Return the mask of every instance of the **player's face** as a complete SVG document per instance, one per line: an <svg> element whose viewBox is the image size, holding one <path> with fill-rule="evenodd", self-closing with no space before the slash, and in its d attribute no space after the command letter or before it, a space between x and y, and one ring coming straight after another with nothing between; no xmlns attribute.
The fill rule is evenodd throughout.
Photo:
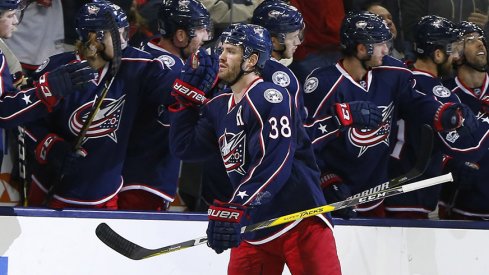
<svg viewBox="0 0 489 275"><path fill-rule="evenodd" d="M18 12L15 10L9 10L7 11L2 11L2 14L0 18L0 38L9 38L13 35L11 34L16 30L16 26L18 23L18 19L16 13Z"/></svg>
<svg viewBox="0 0 489 275"><path fill-rule="evenodd" d="M388 10L381 6L377 5L374 5L370 7L368 11L375 14L379 16L384 20L391 32L394 40L397 36L397 30L395 24L393 23L393 19L391 14Z"/></svg>
<svg viewBox="0 0 489 275"><path fill-rule="evenodd" d="M243 51L242 47L226 43L219 47L222 52L219 57L219 68L218 75L219 79L220 79L226 83L230 83L234 81L239 74L241 69L241 65L243 57Z"/></svg>
<svg viewBox="0 0 489 275"><path fill-rule="evenodd" d="M292 58L298 46L302 43L303 39L303 32L302 30L298 30L296 31L291 33L287 33L285 36L284 41L285 50L283 54L283 58Z"/></svg>
<svg viewBox="0 0 489 275"><path fill-rule="evenodd" d="M210 37L210 33L208 31L205 27L200 27L202 28L197 28L193 31L195 36L190 40L188 45L184 50L186 56L190 56L190 55L198 50L204 43L204 42L208 41Z"/></svg>
<svg viewBox="0 0 489 275"><path fill-rule="evenodd" d="M109 31L104 31L104 36L102 40L102 44L103 43L105 47L104 52L106 56L108 59L112 59L114 56L114 50L113 46L112 37Z"/></svg>
<svg viewBox="0 0 489 275"><path fill-rule="evenodd" d="M368 61L366 61L367 66L372 67L377 67L381 65L382 65L382 61L383 57L389 54L390 45L390 41L380 43L372 44L373 49L373 53Z"/></svg>
<svg viewBox="0 0 489 275"><path fill-rule="evenodd" d="M464 36L464 56L467 63L472 64L478 67L484 67L487 63L487 50L483 42L483 38L480 34L476 33L471 33Z"/></svg>

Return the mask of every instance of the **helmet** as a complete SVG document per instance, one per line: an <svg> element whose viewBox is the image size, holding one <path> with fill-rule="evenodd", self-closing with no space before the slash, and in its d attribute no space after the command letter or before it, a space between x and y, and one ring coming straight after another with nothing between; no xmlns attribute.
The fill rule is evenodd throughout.
<svg viewBox="0 0 489 275"><path fill-rule="evenodd" d="M482 38L485 45L486 45L485 34L484 30L480 27L474 23L466 21L461 21L457 27L460 31L460 35L463 36L474 32L478 34L484 38Z"/></svg>
<svg viewBox="0 0 489 275"><path fill-rule="evenodd" d="M251 23L261 26L267 29L272 36L276 36L282 39L285 39L285 34L304 29L304 21L302 15L295 7L278 0L263 1L254 11Z"/></svg>
<svg viewBox="0 0 489 275"><path fill-rule="evenodd" d="M243 55L244 59L249 58L254 53L258 54L258 60L256 65L259 69L263 69L266 61L270 59L272 48L272 42L268 30L260 26L252 24L236 23L230 25L227 29L223 31L219 39L220 43L224 44L226 43L243 47Z"/></svg>
<svg viewBox="0 0 489 275"><path fill-rule="evenodd" d="M109 2L103 1L95 1L92 3L87 3L79 10L75 20L75 27L81 41L87 41L89 32L97 32L97 39L101 40L103 37L103 31L108 29L111 25L107 17L107 13L111 14L115 20L118 28L128 28L129 24L126 15L122 9L118 6Z"/></svg>
<svg viewBox="0 0 489 275"><path fill-rule="evenodd" d="M425 55L429 55L437 49L441 48L448 52L451 52L450 45L453 42L457 41L460 37L460 32L452 22L445 18L434 15L429 15L421 18L415 27L415 49L418 54Z"/></svg>
<svg viewBox="0 0 489 275"><path fill-rule="evenodd" d="M196 28L203 27L207 29L210 33L212 25L209 12L201 2L197 0L163 0L158 13L158 27L160 34L164 37L171 37L175 33L177 29L184 29L190 37L195 37L194 31Z"/></svg>
<svg viewBox="0 0 489 275"><path fill-rule="evenodd" d="M26 6L26 0L0 0L0 10L13 10L18 9L23 10Z"/></svg>
<svg viewBox="0 0 489 275"><path fill-rule="evenodd" d="M355 53L357 44L371 45L376 43L380 43L388 41L392 39L392 35L389 29L383 19L377 15L366 11L361 12L350 12L343 21L341 28L341 34L340 38L341 46L346 53ZM369 55L371 55L373 51L373 47L369 47Z"/></svg>

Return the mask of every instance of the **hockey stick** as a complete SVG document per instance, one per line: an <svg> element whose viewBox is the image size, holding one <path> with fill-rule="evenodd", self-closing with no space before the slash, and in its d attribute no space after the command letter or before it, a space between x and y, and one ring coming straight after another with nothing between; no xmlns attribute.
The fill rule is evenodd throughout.
<svg viewBox="0 0 489 275"><path fill-rule="evenodd" d="M17 139L18 143L18 150L19 176L22 181L22 205L25 207L29 206L28 205L28 191L29 183L27 179L27 171L26 164L27 160L26 157L25 134L25 128L21 126L18 126L18 135Z"/></svg>
<svg viewBox="0 0 489 275"><path fill-rule="evenodd" d="M87 133L103 102L111 86L120 67L122 55L120 33L114 15L110 12L108 12L104 15L110 24L109 29L110 34L111 34L114 57L112 59L111 67L103 88L98 98L97 97L88 116L79 132L73 147L73 152L81 156L82 145ZM44 200L43 205L47 205L54 195L57 186L59 186L65 176L61 174L58 179L58 181L52 184L48 190Z"/></svg>
<svg viewBox="0 0 489 275"><path fill-rule="evenodd" d="M342 201L298 212L276 218L250 225L241 228L241 233L249 232L262 229L267 228L301 219L306 218L356 205L373 201L384 198L417 190L446 182L453 181L451 173L400 186L384 189L385 183L374 188L381 191L366 194L356 195L349 199ZM96 229L96 234L98 238L108 246L122 255L134 260L140 260L203 244L207 242L207 237L202 237L167 246L161 248L149 249L142 247L122 237L105 223L100 223Z"/></svg>

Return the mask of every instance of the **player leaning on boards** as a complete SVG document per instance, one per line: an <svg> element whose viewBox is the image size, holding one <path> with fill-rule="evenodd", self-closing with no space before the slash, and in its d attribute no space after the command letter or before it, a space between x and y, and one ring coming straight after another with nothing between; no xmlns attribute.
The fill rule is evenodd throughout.
<svg viewBox="0 0 489 275"><path fill-rule="evenodd" d="M13 78L9 70L6 59L2 51L0 51L0 67L1 71L0 84L0 127L9 128L28 121L32 121L38 119L54 109L63 97L65 97L78 90L82 87L84 83L89 81L95 77L95 71L91 70L86 62L64 65L50 72L43 75L35 83L34 87L21 90L16 89L13 83ZM12 36L19 19L20 12L25 6L25 1L17 0L0 0L0 38L7 39Z"/></svg>
<svg viewBox="0 0 489 275"><path fill-rule="evenodd" d="M234 190L232 197L228 202L215 201L209 209L208 243L218 254L231 247L231 256L228 268L228 274L281 274L286 263L293 274L341 274L329 217L323 215L241 235L240 230L241 226L323 205L325 200L319 187L319 176L308 138L303 136L301 120L294 106L294 100L286 89L261 79L260 73L270 56L271 41L267 30L257 25L233 24L223 32L219 40L219 61L218 78L231 86L232 92L217 96L198 109L199 103L176 90L174 92L179 102L171 116L170 141L175 154L185 160L203 160L213 152L220 151ZM194 91L207 92L213 84L217 68L217 58L198 51L199 66L192 68L192 64L186 64L179 82Z"/></svg>
<svg viewBox="0 0 489 275"><path fill-rule="evenodd" d="M170 125L167 111L165 106L158 106L158 101L150 100L143 102L144 108L140 108L136 117L126 158L123 171L124 185L119 194L119 209L148 210L164 211L175 198L180 167L180 160L171 154L169 146L169 129ZM167 0L160 3L158 15L158 26L161 36L150 41L144 45L143 50L147 51L157 60L163 63L167 73L165 90L160 95L164 97L170 93L172 84L179 74L185 60L209 39L211 35L211 21L209 13L198 0Z"/></svg>
<svg viewBox="0 0 489 275"><path fill-rule="evenodd" d="M452 130L462 127L463 118L460 104L442 104L432 98L423 96L413 89L412 72L402 67L402 63L388 55L392 35L382 19L376 15L368 12L348 13L344 20L341 29L341 39L343 58L337 64L314 70L306 80L304 100L308 113L306 124L314 147L316 159L322 174L321 181L327 199L331 198L331 202L340 200L384 182L388 179L387 168L391 145L396 137L390 132L395 128L398 117L405 117L419 125L428 124L438 131ZM356 210L363 216L385 217L382 200L372 204L358 206ZM343 212L343 217L350 217L353 213ZM463 128L473 126L466 124Z"/></svg>

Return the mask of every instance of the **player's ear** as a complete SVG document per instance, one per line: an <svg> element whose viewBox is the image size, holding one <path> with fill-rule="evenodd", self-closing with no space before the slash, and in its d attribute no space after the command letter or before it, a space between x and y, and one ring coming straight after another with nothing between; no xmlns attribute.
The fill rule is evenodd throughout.
<svg viewBox="0 0 489 275"><path fill-rule="evenodd" d="M176 47L185 47L188 43L188 36L186 31L182 29L177 29L173 37L173 41Z"/></svg>
<svg viewBox="0 0 489 275"><path fill-rule="evenodd" d="M258 55L256 53L252 53L254 54L251 54L249 58L246 60L248 61L246 65L247 66L247 70L249 70L253 69L256 65L258 61Z"/></svg>
<svg viewBox="0 0 489 275"><path fill-rule="evenodd" d="M360 54L358 55L362 56L367 54L367 49L366 45L362 44L357 44L356 48L357 54Z"/></svg>

